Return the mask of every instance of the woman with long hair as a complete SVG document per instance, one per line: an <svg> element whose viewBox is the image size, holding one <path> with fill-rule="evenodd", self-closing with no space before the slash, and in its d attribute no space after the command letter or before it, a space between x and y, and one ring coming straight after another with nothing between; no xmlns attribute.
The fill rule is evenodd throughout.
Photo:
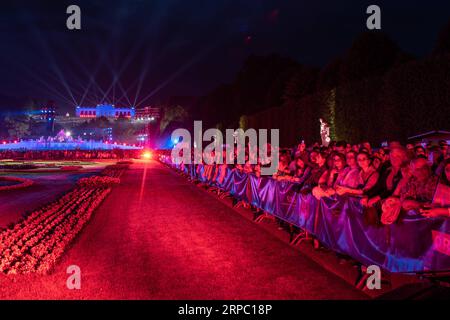
<svg viewBox="0 0 450 320"><path fill-rule="evenodd" d="M372 190L375 186L379 178L379 174L371 164L370 154L365 151L360 151L357 156L357 161L358 165L361 169L359 174L360 182L357 188L353 188L342 186L336 186L336 193L340 195L349 194L347 195L362 196L369 196Z"/></svg>
<svg viewBox="0 0 450 320"><path fill-rule="evenodd" d="M336 193L335 188L342 183L344 179L347 174L349 169L346 165L346 159L343 153L338 153L333 155L333 167L327 170L322 176L319 182L319 186L313 188L312 193L317 199L324 197L330 197Z"/></svg>

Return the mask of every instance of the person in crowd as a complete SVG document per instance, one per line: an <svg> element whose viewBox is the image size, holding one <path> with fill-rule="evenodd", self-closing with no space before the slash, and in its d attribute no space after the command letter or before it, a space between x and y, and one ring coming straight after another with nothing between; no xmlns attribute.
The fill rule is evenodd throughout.
<svg viewBox="0 0 450 320"><path fill-rule="evenodd" d="M440 217L450 217L450 159L446 159L444 165L444 169L440 177L433 197L431 206L421 208L420 211L423 216L431 218Z"/></svg>
<svg viewBox="0 0 450 320"><path fill-rule="evenodd" d="M316 165L317 157L320 151L321 150L315 149L314 149L310 152L307 165L311 166L309 167L314 167Z"/></svg>
<svg viewBox="0 0 450 320"><path fill-rule="evenodd" d="M279 161L278 168L276 172L273 176L274 179L279 180L285 180L285 178L290 176L291 172L290 167L289 169L290 162L290 158L289 154L285 153L281 153L280 156Z"/></svg>
<svg viewBox="0 0 450 320"><path fill-rule="evenodd" d="M367 152L369 155L372 154L372 149L371 144L367 141L366 141L361 144L361 149Z"/></svg>
<svg viewBox="0 0 450 320"><path fill-rule="evenodd" d="M255 155L253 152L247 152L245 158L245 164L243 167L243 172L248 174L256 172L255 171L255 165L253 160L251 159L254 159Z"/></svg>
<svg viewBox="0 0 450 320"><path fill-rule="evenodd" d="M359 186L360 182L360 168L357 163L356 158L357 158L357 154L355 151L351 151L346 154L346 164L348 168L349 168L347 173L342 182L340 185L343 186L351 188L356 188Z"/></svg>
<svg viewBox="0 0 450 320"><path fill-rule="evenodd" d="M403 171L404 175L402 181L398 184L397 189L394 193L394 195L400 197L403 210L412 210L420 208L431 203L433 198L433 195L437 185L437 177L432 174L431 169L427 160L423 158L418 158L411 161L409 173L408 171Z"/></svg>
<svg viewBox="0 0 450 320"><path fill-rule="evenodd" d="M291 172L290 181L299 185L302 185L307 178L309 177L311 171L311 167L307 166L305 162L301 156L300 156L295 159L295 169Z"/></svg>
<svg viewBox="0 0 450 320"><path fill-rule="evenodd" d="M447 159L449 155L448 150L449 150L447 141L445 140L440 140L438 143L440 148L442 152L442 160L443 160Z"/></svg>
<svg viewBox="0 0 450 320"><path fill-rule="evenodd" d="M304 140L303 139L300 143L299 145L298 143L297 150L295 152L294 157L307 157L308 155L308 153L306 149L306 144Z"/></svg>
<svg viewBox="0 0 450 320"><path fill-rule="evenodd" d="M418 145L414 147L414 154L415 158L421 157L425 158L427 157L426 150L422 145Z"/></svg>
<svg viewBox="0 0 450 320"><path fill-rule="evenodd" d="M294 151L293 156L294 160L292 160L289 166L289 168L291 171L295 171L296 167L296 159L300 157L304 160L302 161L308 161L309 155L307 150L306 149L306 144L303 139L299 145L298 143L297 149Z"/></svg>
<svg viewBox="0 0 450 320"><path fill-rule="evenodd" d="M381 169L383 164L383 159L381 155L377 152L375 152L372 157L372 164L376 171L377 170L379 173Z"/></svg>
<svg viewBox="0 0 450 320"><path fill-rule="evenodd" d="M375 196L368 198L363 198L361 202L363 206L372 207L379 205L381 200L389 197L393 194L404 175L403 171L407 170L408 166L408 159L407 150L402 147L394 147L390 150L389 157L390 161L389 162L390 165L385 171L381 173L375 188L374 192Z"/></svg>
<svg viewBox="0 0 450 320"><path fill-rule="evenodd" d="M345 154L346 150L347 143L344 141L338 141L335 146L334 148L334 152L335 150L336 152L341 154Z"/></svg>
<svg viewBox="0 0 450 320"><path fill-rule="evenodd" d="M244 168L245 164L248 160L248 153L246 149L239 148L235 148L235 169L239 171L244 171ZM239 163L238 159L240 158L239 155L240 155L243 154L244 156L244 163Z"/></svg>
<svg viewBox="0 0 450 320"><path fill-rule="evenodd" d="M386 170L391 166L390 159L390 153L389 148L383 147L379 149L377 153L381 159L381 163L379 168L378 169L380 176L384 174L385 174ZM397 148L394 146L392 146L392 148ZM398 147L402 148L401 145Z"/></svg>
<svg viewBox="0 0 450 320"><path fill-rule="evenodd" d="M344 186L336 186L336 192L338 195L342 195L346 194L356 196L370 196L379 178L379 174L371 164L370 154L364 151L360 151L357 156L357 163L360 168L359 179L360 177L358 188L352 188Z"/></svg>
<svg viewBox="0 0 450 320"><path fill-rule="evenodd" d="M431 165L431 169L433 173L434 174L439 175L439 173L437 171L439 167L443 160L442 152L440 147L436 145L434 145L429 148L429 153L428 151L429 157L429 161Z"/></svg>
<svg viewBox="0 0 450 320"><path fill-rule="evenodd" d="M337 185L342 185L343 182L350 169L349 167L346 167L346 159L343 153L336 153L333 157L333 167L325 171L322 175L319 181L319 185L313 188L312 193L317 199L324 197L328 197L332 196L336 193L335 189Z"/></svg>
<svg viewBox="0 0 450 320"><path fill-rule="evenodd" d="M258 156L257 166L256 164L254 167L254 172L257 177L260 177L262 168L270 168L272 163L272 147L270 143L268 143L264 145L262 150L257 150L261 152L262 158Z"/></svg>
<svg viewBox="0 0 450 320"><path fill-rule="evenodd" d="M317 157L316 157L314 166L311 170L311 172L309 176L304 182L304 184L301 190L302 193L307 193L311 192L313 188L319 184L319 181L322 176L327 169L326 165L327 155L324 151L317 153Z"/></svg>
<svg viewBox="0 0 450 320"><path fill-rule="evenodd" d="M406 146L407 155L409 160L411 160L415 158L415 148L413 144L412 143L408 143ZM394 147L402 147L400 143Z"/></svg>
<svg viewBox="0 0 450 320"><path fill-rule="evenodd" d="M352 151L352 147L351 144L347 143L346 146L344 155L345 154L346 154L351 151Z"/></svg>
<svg viewBox="0 0 450 320"><path fill-rule="evenodd" d="M386 151L386 148L382 148L384 147L380 148L377 152L381 159L383 163L388 160L388 155Z"/></svg>
<svg viewBox="0 0 450 320"><path fill-rule="evenodd" d="M334 156L336 153L335 151L328 153L328 151L324 151L327 155L326 166L328 170L325 171L325 174L329 173L329 170L332 170L334 167ZM319 184L324 183L327 181L327 177L324 177L324 180L319 180Z"/></svg>
<svg viewBox="0 0 450 320"><path fill-rule="evenodd" d="M436 175L439 176L444 172L444 169L446 162L447 159L450 159L450 155L448 153L448 148L447 143L445 140L441 140L439 143L439 145L441 149L441 154L439 162L439 164L436 169L435 172Z"/></svg>

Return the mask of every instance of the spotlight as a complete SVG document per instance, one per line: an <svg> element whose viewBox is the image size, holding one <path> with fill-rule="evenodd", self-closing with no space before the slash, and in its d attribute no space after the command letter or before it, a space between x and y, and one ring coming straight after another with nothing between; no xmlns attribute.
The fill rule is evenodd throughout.
<svg viewBox="0 0 450 320"><path fill-rule="evenodd" d="M145 151L144 153L143 151L142 157L143 159L147 159L148 160L152 158L152 153L149 151Z"/></svg>

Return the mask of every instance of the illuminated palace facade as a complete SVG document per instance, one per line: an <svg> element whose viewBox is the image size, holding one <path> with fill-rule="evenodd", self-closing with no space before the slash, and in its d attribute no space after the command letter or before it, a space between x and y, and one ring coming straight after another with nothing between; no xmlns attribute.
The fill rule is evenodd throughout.
<svg viewBox="0 0 450 320"><path fill-rule="evenodd" d="M114 118L124 117L125 118L131 119L135 117L135 107L116 107L110 104L100 104L95 107L86 107L76 106L76 117L83 118L95 118L99 117Z"/></svg>

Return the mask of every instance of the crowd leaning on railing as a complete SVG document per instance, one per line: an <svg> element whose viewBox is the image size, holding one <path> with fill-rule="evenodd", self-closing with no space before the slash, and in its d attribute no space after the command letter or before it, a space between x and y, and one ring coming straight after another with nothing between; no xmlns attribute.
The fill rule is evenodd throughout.
<svg viewBox="0 0 450 320"><path fill-rule="evenodd" d="M132 150L115 149L111 150L49 150L43 151L21 150L8 150L0 151L0 160L5 159L34 160L78 160L101 159L115 159L138 158L141 152L140 150Z"/></svg>
<svg viewBox="0 0 450 320"><path fill-rule="evenodd" d="M397 142L391 142L385 147L374 149L369 142L352 145L342 141L330 143L327 147L321 146L317 143L309 147L303 142L293 149L280 149L278 167L272 178L279 181L289 181L296 185L296 190L304 195L310 193L317 199L340 196L351 196L359 198L360 203L372 223L394 224L402 211L415 210L426 218L450 217L450 155L447 141L442 140L436 145L408 144L404 146ZM209 164L203 163L204 173L209 179L221 181L226 170L218 170L227 168L249 174L253 174L259 177L261 173L261 166L269 166L268 162L261 164L248 158L256 152L249 152L248 146L245 150L245 164ZM235 159L239 150L235 147ZM244 206L250 207L250 203L244 203ZM214 157L214 153L206 156Z"/></svg>

